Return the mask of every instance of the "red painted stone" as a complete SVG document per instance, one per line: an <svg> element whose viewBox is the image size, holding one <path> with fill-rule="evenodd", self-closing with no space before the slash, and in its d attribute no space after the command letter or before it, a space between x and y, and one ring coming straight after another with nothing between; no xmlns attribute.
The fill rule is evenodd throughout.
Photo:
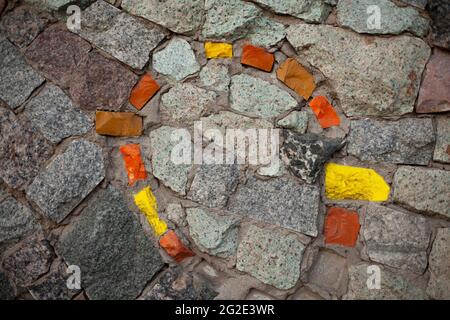
<svg viewBox="0 0 450 320"><path fill-rule="evenodd" d="M184 245L173 230L169 230L160 238L159 243L162 248L166 251L168 255L172 257L175 261L180 262L186 258L191 257L195 255L191 250L184 246Z"/></svg>
<svg viewBox="0 0 450 320"><path fill-rule="evenodd" d="M253 67L267 72L271 72L274 62L274 55L268 52L263 48L258 47L251 45L244 45L241 60L241 64Z"/></svg>
<svg viewBox="0 0 450 320"><path fill-rule="evenodd" d="M337 244L349 247L354 247L357 240L360 227L358 214L356 211L352 211L342 208L337 207L333 207L328 209L327 215L325 221L325 226L324 231L326 244Z"/></svg>
<svg viewBox="0 0 450 320"><path fill-rule="evenodd" d="M322 127L323 128L328 128L334 126L340 126L340 119L333 107L328 101L326 97L322 96L318 96L311 100L309 104L315 114L317 119Z"/></svg>
<svg viewBox="0 0 450 320"><path fill-rule="evenodd" d="M156 93L160 88L158 84L152 77L150 74L146 73L140 80L133 89L131 93L129 101L136 109L141 110L147 103Z"/></svg>

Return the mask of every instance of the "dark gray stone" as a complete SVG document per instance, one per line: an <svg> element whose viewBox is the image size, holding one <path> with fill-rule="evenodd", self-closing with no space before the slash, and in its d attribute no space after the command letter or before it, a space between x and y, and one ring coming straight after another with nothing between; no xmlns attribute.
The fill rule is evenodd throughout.
<svg viewBox="0 0 450 320"><path fill-rule="evenodd" d="M158 251L150 240L144 233L140 224L128 207L121 193L110 186L107 190L101 190L81 213L80 218L64 231L57 246L57 251L69 265L78 265L81 269L81 284L90 299L135 299L146 285L163 266L163 262Z"/></svg>
<svg viewBox="0 0 450 320"><path fill-rule="evenodd" d="M343 146L342 140L335 139L331 139L315 134L306 134L302 135L296 134L288 130L283 130L284 142L281 148L282 158L293 174L310 184L315 183L321 172L324 164L327 161L331 158L333 154Z"/></svg>
<svg viewBox="0 0 450 320"><path fill-rule="evenodd" d="M37 300L70 300L76 293L80 291L75 289L74 290L68 289L67 280L70 274L66 272L66 268L64 264L60 264L56 270L51 270L48 274L33 285L29 286L28 289L33 298Z"/></svg>
<svg viewBox="0 0 450 320"><path fill-rule="evenodd" d="M7 276L2 272L0 272L0 300L11 300L14 298L15 294L14 289L11 284Z"/></svg>
<svg viewBox="0 0 450 320"><path fill-rule="evenodd" d="M427 3L426 9L430 16L432 20L432 41L434 45L445 48L450 49L450 19L448 18L450 15L450 1L434 0L428 0L428 5Z"/></svg>

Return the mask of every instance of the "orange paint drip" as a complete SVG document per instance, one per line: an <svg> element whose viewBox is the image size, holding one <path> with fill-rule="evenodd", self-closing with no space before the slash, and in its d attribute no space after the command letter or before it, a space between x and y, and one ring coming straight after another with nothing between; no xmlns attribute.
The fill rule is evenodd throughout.
<svg viewBox="0 0 450 320"><path fill-rule="evenodd" d="M323 128L328 128L334 126L340 126L340 119L332 105L328 101L326 97L322 96L318 96L309 102L311 108L315 114L317 119L322 127Z"/></svg>
<svg viewBox="0 0 450 320"><path fill-rule="evenodd" d="M120 151L124 158L125 166L127 171L128 177L128 183L131 187L134 183L139 180L145 180L147 177L147 173L143 162L141 157L140 146L137 144L129 144L120 147Z"/></svg>
<svg viewBox="0 0 450 320"><path fill-rule="evenodd" d="M335 207L331 207L328 211L325 221L325 226L324 230L325 236L325 243L330 244L337 244L349 247L354 247L356 243L360 229L359 218L357 211L351 211L343 208Z"/></svg>
<svg viewBox="0 0 450 320"><path fill-rule="evenodd" d="M186 258L191 257L195 255L191 250L184 246L184 245L173 230L169 230L160 238L159 243L162 248L166 251L168 255L172 257L175 261L180 262Z"/></svg>
<svg viewBox="0 0 450 320"><path fill-rule="evenodd" d="M139 81L136 85L132 90L129 101L136 109L141 110L147 103L156 93L160 88L159 84L152 78L150 74L146 73Z"/></svg>

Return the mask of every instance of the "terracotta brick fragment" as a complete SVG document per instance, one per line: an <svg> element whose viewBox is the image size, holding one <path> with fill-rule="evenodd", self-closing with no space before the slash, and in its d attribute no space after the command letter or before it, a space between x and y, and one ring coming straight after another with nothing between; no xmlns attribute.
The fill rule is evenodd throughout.
<svg viewBox="0 0 450 320"><path fill-rule="evenodd" d="M244 45L241 60L241 64L253 67L267 72L271 72L274 62L274 55L270 53L266 52L265 48L256 47L252 45Z"/></svg>
<svg viewBox="0 0 450 320"><path fill-rule="evenodd" d="M118 112L96 111L96 132L101 135L116 136L140 136L142 133L142 118L130 112Z"/></svg>
<svg viewBox="0 0 450 320"><path fill-rule="evenodd" d="M147 103L156 93L160 88L159 84L154 80L150 74L146 73L139 81L133 89L132 89L129 101L136 109L141 110Z"/></svg>
<svg viewBox="0 0 450 320"><path fill-rule="evenodd" d="M139 144L127 144L129 145L124 145L120 147L120 151L123 155L126 169L128 175L129 185L133 185L137 180L145 180L147 177L147 173L143 162L141 156L141 152Z"/></svg>
<svg viewBox="0 0 450 320"><path fill-rule="evenodd" d="M278 78L282 82L301 96L306 100L310 98L316 86L314 82L313 76L301 65L293 58L288 58L278 69L276 73Z"/></svg>
<svg viewBox="0 0 450 320"><path fill-rule="evenodd" d="M333 107L328 101L326 97L322 96L318 96L309 102L311 108L315 114L317 119L322 127L323 128L328 128L334 126L340 126L340 119Z"/></svg>
<svg viewBox="0 0 450 320"><path fill-rule="evenodd" d="M328 209L327 215L325 221L325 226L324 230L325 236L325 244L337 244L349 247L353 247L355 246L360 228L358 213L355 211L351 211L343 208L337 207L333 207Z"/></svg>
<svg viewBox="0 0 450 320"><path fill-rule="evenodd" d="M159 243L160 245L175 261L180 262L186 258L191 257L195 255L192 251L185 246L184 245L173 230L169 230L160 238Z"/></svg>

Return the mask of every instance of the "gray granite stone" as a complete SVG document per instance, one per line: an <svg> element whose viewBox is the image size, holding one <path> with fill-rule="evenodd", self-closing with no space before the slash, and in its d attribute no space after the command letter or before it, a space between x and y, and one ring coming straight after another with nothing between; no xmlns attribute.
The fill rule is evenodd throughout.
<svg viewBox="0 0 450 320"><path fill-rule="evenodd" d="M71 274L67 272L67 268L61 263L56 270L52 270L44 277L40 279L34 284L28 287L28 289L33 298L37 300L70 300L76 293L81 291L76 289L68 289L67 282L68 278Z"/></svg>
<svg viewBox="0 0 450 320"><path fill-rule="evenodd" d="M436 46L442 47L448 49L450 48L450 20L447 18L450 14L450 4L448 1L436 0L428 0L428 4L426 8L427 11L432 20L432 28L431 37L432 43Z"/></svg>
<svg viewBox="0 0 450 320"><path fill-rule="evenodd" d="M26 106L24 113L32 124L37 127L44 136L50 141L54 143L58 143L65 138L75 135L82 135L91 129L93 124L89 117L83 112L79 110L75 107L70 99L61 89L54 85L48 84L38 95L32 98Z"/></svg>
<svg viewBox="0 0 450 320"><path fill-rule="evenodd" d="M203 86L207 87L212 90L228 92L229 88L230 80L229 70L228 66L219 59L212 59L208 61L207 66L204 66L199 74L200 81Z"/></svg>
<svg viewBox="0 0 450 320"><path fill-rule="evenodd" d="M209 254L221 257L228 257L235 254L238 242L238 225L239 221L237 218L229 216L220 216L200 208L188 208L186 211L186 216L189 227L190 235L200 250Z"/></svg>
<svg viewBox="0 0 450 320"><path fill-rule="evenodd" d="M169 203L167 206L166 211L166 215L169 220L173 222L176 226L181 227L186 226L186 215L184 210L180 204L176 203Z"/></svg>
<svg viewBox="0 0 450 320"><path fill-rule="evenodd" d="M18 49L13 45L4 37L0 34L0 55L2 58L0 61L0 98L9 106L14 109L20 106L30 95L35 89L43 83L45 79L41 76L29 66Z"/></svg>
<svg viewBox="0 0 450 320"><path fill-rule="evenodd" d="M44 171L39 174L28 188L26 192L28 199L38 205L47 217L56 222L61 222L103 179L105 175L105 170L102 152L101 148L95 144L85 140L76 140L71 143L63 153L54 158Z"/></svg>
<svg viewBox="0 0 450 320"><path fill-rule="evenodd" d="M401 115L413 111L424 67L430 55L430 49L425 42L417 38L406 36L400 36L393 38L368 38L340 28L324 25L314 25L301 24L288 27L287 38L294 48L305 57L306 61L321 71L335 90L344 112L348 116L388 116Z"/></svg>
<svg viewBox="0 0 450 320"><path fill-rule="evenodd" d="M0 273L0 300L10 300L14 299L15 294L14 289L5 273L1 272Z"/></svg>
<svg viewBox="0 0 450 320"><path fill-rule="evenodd" d="M281 14L285 14L294 16L302 19L308 22L324 22L328 16L331 11L331 6L327 5L327 1L321 0L310 1L308 0L285 0L281 1L275 0L255 0L255 2L268 9L274 12Z"/></svg>
<svg viewBox="0 0 450 320"><path fill-rule="evenodd" d="M297 106L297 102L288 92L283 90L276 86L271 84L266 81L244 74L232 76L231 85L230 107L234 110L254 116L258 116L266 118L275 117Z"/></svg>
<svg viewBox="0 0 450 320"><path fill-rule="evenodd" d="M351 121L347 147L348 153L355 156L364 161L386 162L421 165L427 165L431 159L434 147L435 137L432 119L428 118L405 118L397 121L387 121L366 119L362 120Z"/></svg>
<svg viewBox="0 0 450 320"><path fill-rule="evenodd" d="M450 117L436 117L436 125L437 129L436 134L436 145L434 151L433 160L446 163L450 163Z"/></svg>
<svg viewBox="0 0 450 320"><path fill-rule="evenodd" d="M312 236L317 236L317 218L319 211L319 189L315 186L300 184L287 178L276 178L265 181L260 180L252 176L250 176L246 184L239 186L235 195L229 199L228 209L232 212L243 215L263 221L267 223L290 229Z"/></svg>
<svg viewBox="0 0 450 320"><path fill-rule="evenodd" d="M255 226L250 226L239 245L237 256L237 269L241 271L246 272L263 282L274 286L280 289L289 289L293 287L299 279L300 273L300 267L305 247L297 238L294 234L285 234L278 230L263 229Z"/></svg>
<svg viewBox="0 0 450 320"><path fill-rule="evenodd" d="M194 74L200 70L200 66L190 45L186 40L179 38L173 38L170 42L164 49L153 54L153 68L158 72L168 76L178 81L179 81L190 75Z"/></svg>
<svg viewBox="0 0 450 320"><path fill-rule="evenodd" d="M371 260L397 268L403 269L414 273L421 274L424 272L427 266L427 250L430 240L431 234L431 230L426 219L420 216L412 214L408 214L375 204L371 204L367 207L363 231L367 252Z"/></svg>
<svg viewBox="0 0 450 320"><path fill-rule="evenodd" d="M284 25L262 16L254 20L246 36L246 38L250 40L252 44L256 46L267 47L274 46L286 37L286 29Z"/></svg>
<svg viewBox="0 0 450 320"><path fill-rule="evenodd" d="M408 208L422 212L426 214L439 214L450 218L450 172L442 170L425 168L404 166L397 169L394 178L393 186L394 188L393 199L395 202L405 206Z"/></svg>
<svg viewBox="0 0 450 320"><path fill-rule="evenodd" d="M427 292L430 297L441 300L450 300L450 228L439 228L432 249L430 253L429 262L430 278L427 289Z"/></svg>
<svg viewBox="0 0 450 320"><path fill-rule="evenodd" d="M325 163L331 158L333 154L343 146L343 141L339 139L331 139L315 134L304 134L302 135L296 134L288 130L283 130L284 142L281 148L281 155L283 160L293 174L310 184L315 183L321 172Z"/></svg>
<svg viewBox="0 0 450 320"><path fill-rule="evenodd" d="M287 129L290 129L300 134L304 134L306 132L308 124L308 113L305 111L293 111L287 116L282 119L281 119L276 123L280 126Z"/></svg>
<svg viewBox="0 0 450 320"><path fill-rule="evenodd" d="M67 264L78 265L81 269L81 284L89 298L94 300L119 299L133 299L137 297L146 285L163 266L163 262L157 250L149 238L145 235L141 226L133 214L128 208L124 199L120 192L111 187L107 189L99 191L76 221L64 231L57 245L57 252L63 257Z"/></svg>

